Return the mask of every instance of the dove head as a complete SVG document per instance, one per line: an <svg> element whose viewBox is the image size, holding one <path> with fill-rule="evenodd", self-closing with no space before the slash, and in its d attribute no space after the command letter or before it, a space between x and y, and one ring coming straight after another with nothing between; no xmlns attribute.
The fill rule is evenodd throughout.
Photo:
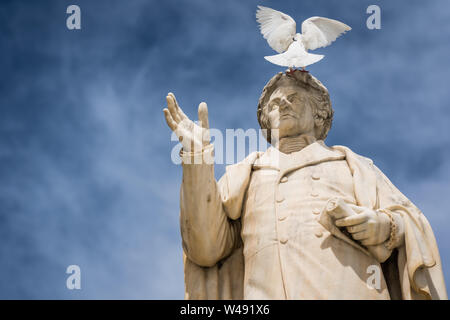
<svg viewBox="0 0 450 320"><path fill-rule="evenodd" d="M333 114L331 103L327 89L315 78L308 73L300 72L295 72L292 76L280 73L271 79L265 87L258 104L258 120L263 131L270 144L274 135L272 131L277 130L278 139L285 137L304 135L309 135L313 136L318 140L324 140L326 137L331 126Z"/></svg>
<svg viewBox="0 0 450 320"><path fill-rule="evenodd" d="M294 37L294 41L301 41L302 37L303 36L299 33L296 33Z"/></svg>

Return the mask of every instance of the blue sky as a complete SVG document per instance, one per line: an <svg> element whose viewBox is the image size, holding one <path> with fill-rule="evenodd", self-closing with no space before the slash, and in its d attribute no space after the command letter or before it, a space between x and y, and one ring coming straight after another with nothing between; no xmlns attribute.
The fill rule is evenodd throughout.
<svg viewBox="0 0 450 320"><path fill-rule="evenodd" d="M275 73L284 70L262 59L273 52L259 33L254 15L258 4L281 10L299 21L315 15L338 19L354 28L330 47L317 50L326 57L308 70L329 88L335 114L334 122L326 143L345 145L370 158L427 216L435 232L443 261L446 280L450 278L449 210L450 206L450 134L448 124L450 120L448 80L450 73L450 3L445 0L425 1L305 0L260 1L172 0L158 1L146 0L4 1L0 4L0 267L0 298L113 299L183 299L183 272L178 218L181 168L171 162L170 153L176 142L172 142L162 112L167 92L173 91L187 114L196 119L198 102L208 102L211 128L257 128L256 105L264 85ZM82 274L82 290L66 290L66 267L72 264L80 265ZM66 7L75 3L81 7L81 30L71 31L66 28ZM381 6L382 30L368 30L366 9L371 3ZM216 169L218 179L225 170L220 164Z"/></svg>

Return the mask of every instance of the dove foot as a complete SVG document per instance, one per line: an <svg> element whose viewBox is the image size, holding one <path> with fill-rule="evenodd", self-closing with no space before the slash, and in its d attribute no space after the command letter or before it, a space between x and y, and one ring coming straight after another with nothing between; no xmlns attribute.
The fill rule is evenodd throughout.
<svg viewBox="0 0 450 320"><path fill-rule="evenodd" d="M296 70L297 71L299 70L297 69L289 68L289 70L285 73L292 76L293 76Z"/></svg>

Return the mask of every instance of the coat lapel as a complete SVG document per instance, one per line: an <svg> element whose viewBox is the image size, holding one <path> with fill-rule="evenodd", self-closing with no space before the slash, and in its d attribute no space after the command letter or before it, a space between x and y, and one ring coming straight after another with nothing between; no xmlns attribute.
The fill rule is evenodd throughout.
<svg viewBox="0 0 450 320"><path fill-rule="evenodd" d="M340 160L345 159L345 155L341 152L327 147L322 140L315 141L317 142L312 143L301 150L290 154L286 154L273 147L268 148L266 152L254 163L254 169L260 169L265 168L278 170L279 172L280 179L289 172L297 170L307 166L314 165L322 162L329 161Z"/></svg>

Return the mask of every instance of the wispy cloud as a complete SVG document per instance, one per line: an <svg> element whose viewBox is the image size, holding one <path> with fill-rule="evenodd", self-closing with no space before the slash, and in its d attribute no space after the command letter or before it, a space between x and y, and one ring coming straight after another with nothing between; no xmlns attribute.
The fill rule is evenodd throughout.
<svg viewBox="0 0 450 320"><path fill-rule="evenodd" d="M79 0L82 13L82 31L70 31L65 28L65 9L70 3L66 1L14 2L5 0L0 6L0 66L3 76L0 87L0 274L0 298L183 298L183 274L178 216L181 169L170 162L172 142L161 111L168 91L173 91L189 116L196 118L198 102L208 101L211 125L217 128L257 128L256 105L263 86L278 69L262 59L272 51L258 32L254 16L256 5L263 4L285 11L300 20L316 14L339 19L351 25L353 30L331 46L320 51L326 55L323 61L311 67L311 72L329 88L335 111L335 120L327 144L346 144L356 151L371 158L413 202L423 210L436 231L447 279L450 275L450 255L446 231L450 226L447 216L450 170L446 161L448 157L450 112L447 106L450 96L447 83L450 48L449 5L446 1L397 3L379 0L382 11L382 30L372 31L365 29L367 1L238 1L93 1ZM67 291L65 268L70 264L79 264L82 271L82 291ZM224 171L224 166L217 166L217 177ZM430 21L434 24L433 32L429 31Z"/></svg>

